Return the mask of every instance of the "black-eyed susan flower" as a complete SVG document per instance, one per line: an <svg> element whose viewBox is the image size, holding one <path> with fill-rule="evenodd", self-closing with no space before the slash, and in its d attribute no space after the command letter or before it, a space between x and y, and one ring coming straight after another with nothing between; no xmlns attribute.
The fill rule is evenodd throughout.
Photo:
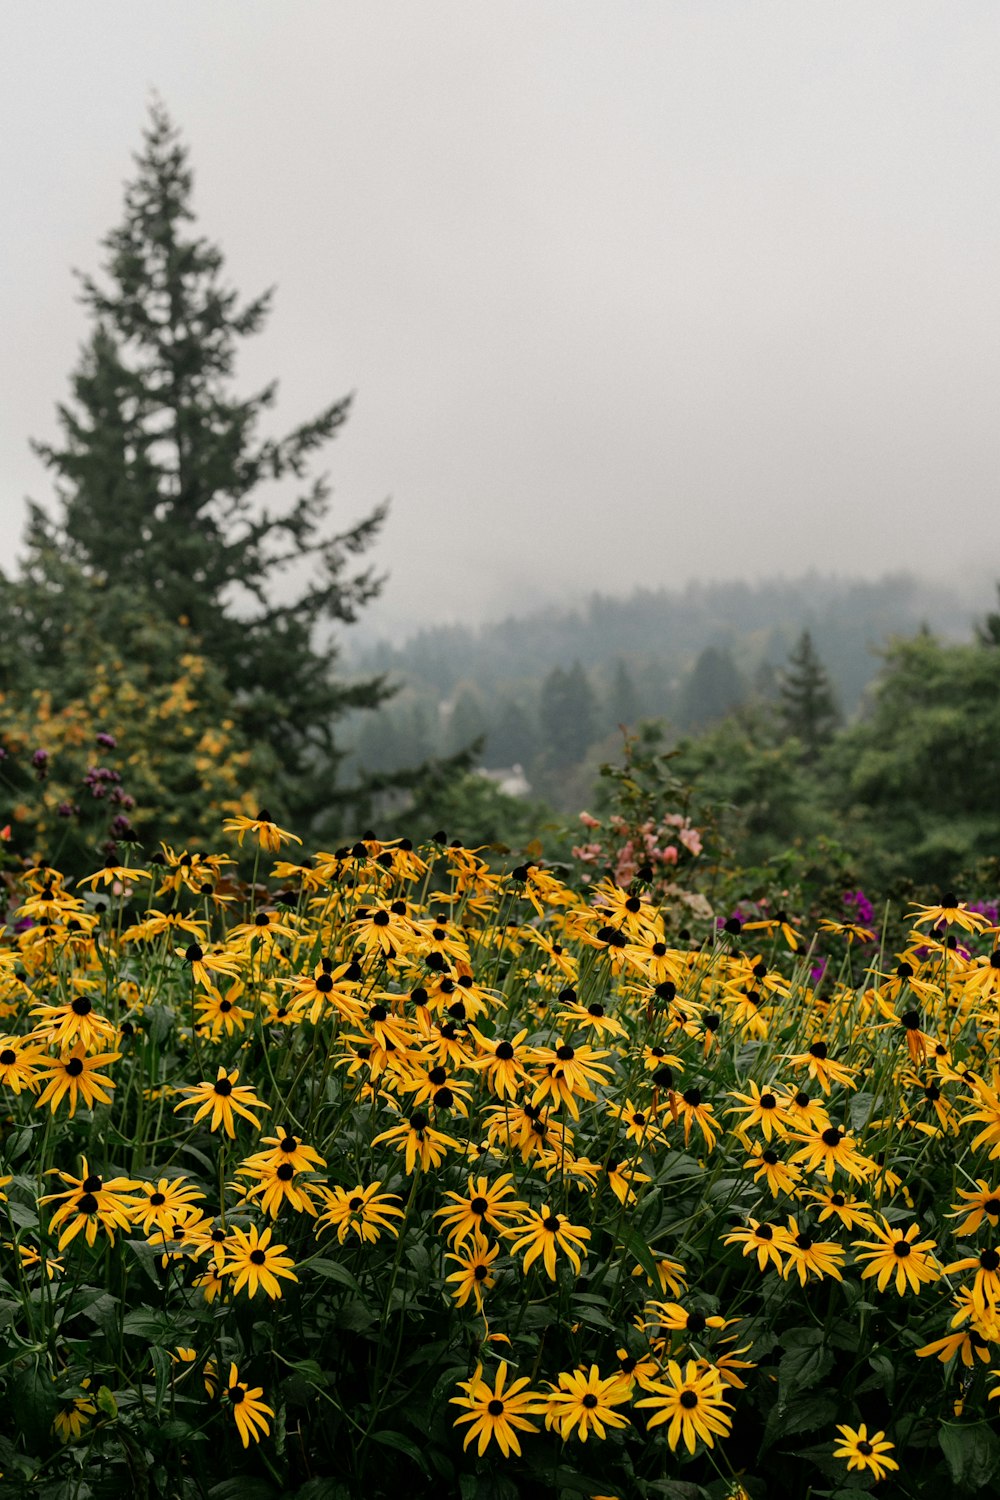
<svg viewBox="0 0 1000 1500"><path fill-rule="evenodd" d="M95 1011L91 997L84 992L78 994L61 1005L39 1004L31 1008L31 1014L39 1018L33 1030L32 1040L65 1051L78 1041L85 1051L91 1051L103 1044L114 1043L117 1029L112 1022Z"/></svg>
<svg viewBox="0 0 1000 1500"><path fill-rule="evenodd" d="M743 1165L743 1170L752 1171L755 1181L765 1180L772 1197L795 1196L802 1176L801 1169L791 1161L786 1160L774 1146L763 1146L758 1142L753 1142L748 1157Z"/></svg>
<svg viewBox="0 0 1000 1500"><path fill-rule="evenodd" d="M512 1453L520 1456L521 1450L515 1429L533 1432L538 1431L537 1425L526 1418L544 1411L544 1404L538 1393L529 1390L530 1380L521 1377L507 1386L508 1364L503 1360L498 1368L492 1389L482 1378L482 1364L477 1364L471 1380L457 1382L466 1395L449 1398L451 1403L468 1409L455 1420L454 1426L470 1423L463 1445L466 1449L478 1438L477 1452L481 1458L491 1442L496 1442L505 1458Z"/></svg>
<svg viewBox="0 0 1000 1500"><path fill-rule="evenodd" d="M483 1176L467 1178L467 1193L463 1195L450 1191L443 1194L451 1202L435 1211L434 1217L442 1220L442 1228L447 1230L449 1242L459 1247L466 1237L477 1232L483 1233L487 1225L499 1233L508 1227L508 1220L519 1218L528 1205L514 1196L513 1175L506 1172L492 1181Z"/></svg>
<svg viewBox="0 0 1000 1500"><path fill-rule="evenodd" d="M195 1006L199 1029L203 1031L214 1041L223 1036L229 1037L244 1030L253 1019L254 1012L240 1005L239 1001L246 988L242 980L237 979L229 986L224 994L210 982L207 987L207 993L198 997Z"/></svg>
<svg viewBox="0 0 1000 1500"><path fill-rule="evenodd" d="M99 1227L113 1243L116 1230L129 1229L131 1222L131 1194L139 1184L123 1177L116 1177L106 1182L101 1175L90 1171L87 1158L81 1157L82 1171L79 1179L60 1170L58 1177L70 1186L67 1191L45 1195L38 1201L42 1204L56 1202L60 1204L53 1214L49 1225L50 1231L61 1230L57 1247L60 1252L79 1234L84 1233L88 1246L94 1245Z"/></svg>
<svg viewBox="0 0 1000 1500"><path fill-rule="evenodd" d="M331 1188L321 1186L316 1190L327 1208L317 1221L317 1229L336 1228L339 1243L343 1244L352 1230L363 1243L375 1243L384 1230L398 1238L399 1230L393 1220L405 1217L398 1195L379 1192L381 1180L375 1180L367 1186L358 1185L350 1190L339 1186Z"/></svg>
<svg viewBox="0 0 1000 1500"><path fill-rule="evenodd" d="M741 1244L743 1257L756 1255L759 1270L763 1272L771 1263L779 1272L783 1271L782 1251L786 1249L790 1232L783 1226L759 1221L750 1216L747 1225L734 1228L731 1232L723 1237L723 1244Z"/></svg>
<svg viewBox="0 0 1000 1500"><path fill-rule="evenodd" d="M818 1191L808 1191L801 1195L806 1200L811 1200L818 1208L818 1222L823 1223L834 1217L849 1231L858 1228L871 1231L875 1226L876 1222L872 1211L866 1202L831 1187Z"/></svg>
<svg viewBox="0 0 1000 1500"><path fill-rule="evenodd" d="M459 1307L464 1307L471 1296L475 1300L477 1311L482 1313L484 1294L496 1284L496 1277L491 1266L501 1251L499 1244L491 1246L482 1234L477 1231L462 1243L456 1251L447 1255L446 1259L455 1263L460 1268L446 1277L446 1283L455 1283L451 1295Z"/></svg>
<svg viewBox="0 0 1000 1500"><path fill-rule="evenodd" d="M863 1180L871 1171L871 1162L857 1149L857 1144L851 1132L829 1124L824 1129L801 1133L793 1132L793 1139L805 1143L791 1157L792 1163L803 1162L806 1171L821 1170L831 1182L836 1170L840 1169L856 1180Z"/></svg>
<svg viewBox="0 0 1000 1500"><path fill-rule="evenodd" d="M848 1470L870 1471L877 1482L885 1477L889 1471L898 1471L900 1465L888 1456L895 1446L886 1439L884 1431L873 1433L870 1438L864 1423L857 1429L839 1423L837 1429L842 1438L841 1445L834 1447L833 1456L847 1461Z"/></svg>
<svg viewBox="0 0 1000 1500"><path fill-rule="evenodd" d="M811 1275L820 1280L827 1275L842 1282L843 1276L839 1266L843 1263L845 1252L838 1243L818 1240L804 1228L800 1229L796 1216L788 1216L788 1237L783 1246L783 1251L787 1258L782 1268L782 1276L786 1281L793 1273L798 1276L801 1286L805 1285Z"/></svg>
<svg viewBox="0 0 1000 1500"><path fill-rule="evenodd" d="M868 1241L851 1241L857 1252L857 1259L868 1262L862 1273L862 1279L875 1277L878 1290L884 1291L890 1280L894 1280L897 1292L901 1297L909 1289L919 1293L922 1286L940 1279L941 1271L932 1254L937 1245L934 1240L917 1241L921 1226L913 1222L905 1232L898 1226L890 1225L883 1216L883 1227L873 1230L875 1238Z"/></svg>
<svg viewBox="0 0 1000 1500"><path fill-rule="evenodd" d="M574 1434L584 1443L591 1432L602 1440L606 1437L606 1427L622 1429L630 1425L627 1418L613 1409L629 1400L629 1393L618 1372L610 1376L601 1377L597 1364L591 1364L589 1368L581 1367L572 1372L561 1372L546 1401L545 1410L546 1427L557 1431L564 1442Z"/></svg>
<svg viewBox="0 0 1000 1500"><path fill-rule="evenodd" d="M980 913L969 910L966 902L960 902L953 892L945 892L938 904L915 905L915 910L907 913L905 920L912 920L914 927L931 926L936 927L941 924L956 925L971 933L982 932L989 927L989 920Z"/></svg>
<svg viewBox="0 0 1000 1500"><path fill-rule="evenodd" d="M40 1067L48 1060L40 1049L26 1037L0 1036L0 1083L18 1095L25 1089L34 1094L41 1085Z"/></svg>
<svg viewBox="0 0 1000 1500"><path fill-rule="evenodd" d="M204 1200L204 1195L183 1178L172 1179L160 1178L155 1183L141 1182L136 1184L131 1207L131 1219L133 1224L147 1233L152 1230L172 1227L199 1212L194 1205Z"/></svg>
<svg viewBox="0 0 1000 1500"><path fill-rule="evenodd" d="M529 1032L525 1027L509 1038L488 1038L470 1024L469 1029L481 1053L471 1065L484 1075L492 1093L500 1098L516 1099L518 1092L528 1078L528 1067L534 1059L533 1049L522 1046Z"/></svg>
<svg viewBox="0 0 1000 1500"><path fill-rule="evenodd" d="M236 834L238 843L241 847L247 834L254 834L260 848L269 852L277 853L284 842L293 842L301 845L302 841L299 837L278 827L266 809L261 809L255 819L244 815L236 815L223 821L223 832Z"/></svg>
<svg viewBox="0 0 1000 1500"><path fill-rule="evenodd" d="M293 1269L294 1261L284 1253L288 1248L283 1244L271 1244L271 1227L259 1232L256 1226L251 1226L247 1232L235 1226L232 1230L227 1256L222 1268L222 1274L234 1277L232 1288L234 1295L245 1289L252 1299L260 1289L272 1300L282 1297L280 1278L298 1281Z"/></svg>
<svg viewBox="0 0 1000 1500"><path fill-rule="evenodd" d="M969 1256L953 1262L943 1268L944 1274L951 1275L967 1270L975 1270L975 1275L972 1288L972 1301L977 1312L984 1313L1000 1305L1000 1255L994 1247L985 1247L977 1255Z"/></svg>
<svg viewBox="0 0 1000 1500"><path fill-rule="evenodd" d="M962 1223L954 1228L955 1237L967 1237L976 1233L985 1218L994 1231L1000 1223L1000 1188L993 1187L984 1179L975 1179L975 1190L958 1189L958 1197L965 1200L964 1204L952 1203L953 1212L946 1217L962 1218Z"/></svg>
<svg viewBox="0 0 1000 1500"><path fill-rule="evenodd" d="M231 1363L225 1393L231 1411L235 1420L243 1447L247 1448L251 1440L257 1442L270 1431L267 1419L275 1416L274 1410L262 1400L263 1387L250 1388L246 1383L239 1380L239 1373L235 1363Z"/></svg>
<svg viewBox="0 0 1000 1500"><path fill-rule="evenodd" d="M38 1078L46 1083L36 1102L36 1109L48 1104L53 1115L63 1100L69 1100L69 1117L74 1117L81 1098L86 1107L91 1108L98 1103L110 1103L114 1082L99 1070L120 1059L121 1054L116 1052L88 1055L82 1043L78 1041L70 1052L39 1067Z"/></svg>
<svg viewBox="0 0 1000 1500"><path fill-rule="evenodd" d="M667 1442L674 1451L682 1441L689 1453L693 1453L699 1440L713 1448L715 1436L726 1437L732 1423L725 1410L732 1407L724 1398L725 1386L712 1366L701 1366L694 1360L687 1361L684 1371L677 1361L670 1359L653 1394L636 1402L636 1407L653 1409L647 1420L648 1429L667 1423Z"/></svg>
<svg viewBox="0 0 1000 1500"><path fill-rule="evenodd" d="M174 1113L194 1105L199 1106L192 1120L195 1124L210 1114L209 1129L215 1131L222 1127L229 1138L235 1139L235 1116L243 1117L259 1130L261 1122L253 1110L267 1110L271 1107L260 1100L249 1086L238 1084L239 1070L228 1071L219 1064L216 1081L203 1081L194 1086L187 1086L180 1090L190 1096L175 1107Z"/></svg>
<svg viewBox="0 0 1000 1500"><path fill-rule="evenodd" d="M811 1043L805 1052L783 1055L792 1067L805 1070L809 1076L817 1081L825 1094L829 1094L832 1084L836 1083L851 1089L857 1088L854 1079L857 1069L837 1061L830 1057L828 1042L822 1039L817 1039Z"/></svg>
<svg viewBox="0 0 1000 1500"><path fill-rule="evenodd" d="M418 1165L423 1172L439 1166L449 1150L460 1150L460 1144L455 1138L431 1127L428 1117L423 1111L415 1110L404 1122L385 1131L373 1138L372 1145L392 1142L398 1151L405 1152L405 1172L410 1176Z"/></svg>
<svg viewBox="0 0 1000 1500"><path fill-rule="evenodd" d="M715 1118L713 1105L704 1100L701 1089L697 1087L692 1087L672 1097L672 1101L683 1124L684 1142L686 1147L690 1142L692 1128L696 1125L703 1138L708 1151L713 1150L718 1138L718 1123Z"/></svg>
<svg viewBox="0 0 1000 1500"><path fill-rule="evenodd" d="M553 1048L535 1048L533 1073L536 1080L532 1101L536 1107L550 1096L554 1105L564 1105L575 1120L579 1118L579 1098L591 1101L596 1098L593 1086L607 1083L612 1075L612 1068L602 1060L611 1055L608 1051L595 1049L586 1044L575 1047L567 1042Z"/></svg>
<svg viewBox="0 0 1000 1500"><path fill-rule="evenodd" d="M294 1211L316 1217L317 1211L314 1202L315 1183L310 1179L310 1174L297 1171L291 1162L285 1161L275 1164L252 1164L246 1161L237 1168L237 1175L252 1178L252 1183L244 1186L244 1197L247 1202L258 1200L261 1209L269 1218L276 1218L285 1204Z"/></svg>
<svg viewBox="0 0 1000 1500"><path fill-rule="evenodd" d="M576 1273L580 1272L582 1255L586 1253L586 1243L591 1237L590 1229L572 1225L565 1215L555 1212L546 1204L540 1210L529 1212L517 1228L508 1232L512 1239L510 1249L513 1256L525 1251L523 1269L525 1273L539 1256L550 1279L555 1280L557 1275L557 1252L561 1251L567 1257Z"/></svg>
<svg viewBox="0 0 1000 1500"><path fill-rule="evenodd" d="M81 1394L67 1397L62 1401L53 1421L53 1429L62 1444L79 1439L97 1413L97 1406L84 1389L91 1383L87 1380L81 1383Z"/></svg>
<svg viewBox="0 0 1000 1500"><path fill-rule="evenodd" d="M741 1135L748 1130L754 1128L760 1129L766 1141L770 1141L774 1135L782 1137L787 1135L790 1123L783 1097L779 1090L766 1086L762 1089L754 1080L749 1082L750 1094L733 1091L729 1096L741 1102L725 1112L729 1115L736 1114L740 1117L735 1128Z"/></svg>

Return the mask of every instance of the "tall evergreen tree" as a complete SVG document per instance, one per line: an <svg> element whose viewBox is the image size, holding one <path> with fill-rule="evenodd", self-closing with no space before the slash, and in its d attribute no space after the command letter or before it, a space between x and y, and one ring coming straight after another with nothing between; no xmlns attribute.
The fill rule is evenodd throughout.
<svg viewBox="0 0 1000 1500"><path fill-rule="evenodd" d="M684 685L681 697L681 718L685 727L696 728L721 721L743 701L744 689L741 677L730 652L726 647L708 646L700 653Z"/></svg>
<svg viewBox="0 0 1000 1500"><path fill-rule="evenodd" d="M548 674L542 685L539 706L539 718L544 747L550 752L554 766L563 768L580 763L595 734L595 698L586 673L577 660L568 672L558 667Z"/></svg>
<svg viewBox="0 0 1000 1500"><path fill-rule="evenodd" d="M832 738L841 718L835 696L826 671L815 649L810 632L804 630L789 657L780 685L781 714L788 732L800 740L806 760L815 759L823 745Z"/></svg>
<svg viewBox="0 0 1000 1500"><path fill-rule="evenodd" d="M271 746L279 784L267 792L268 803L301 820L329 802L337 762L334 723L347 708L373 707L390 693L381 677L350 683L336 679L330 627L351 621L381 585L371 569L354 562L372 544L385 517L384 506L336 535L328 530L331 491L326 474L310 474L312 460L348 417L349 398L334 402L282 439L261 436L258 425L276 397L274 382L247 398L234 393L231 382L241 341L261 331L270 309L271 291L244 303L224 281L222 252L193 230L189 157L163 107L153 105L134 179L126 187L123 221L105 238L102 276L81 278L82 298L94 325L72 385L72 401L59 407L61 442L37 450L55 474L63 511L55 526L33 506L27 535L29 571L55 550L99 585L122 583L150 599L168 620L182 623L221 669L247 740ZM311 577L295 596L282 575L305 561Z"/></svg>

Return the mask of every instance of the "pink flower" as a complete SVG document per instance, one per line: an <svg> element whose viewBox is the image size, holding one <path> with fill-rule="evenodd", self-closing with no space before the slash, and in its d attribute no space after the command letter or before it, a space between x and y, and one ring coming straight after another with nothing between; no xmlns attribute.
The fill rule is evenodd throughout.
<svg viewBox="0 0 1000 1500"><path fill-rule="evenodd" d="M590 864L597 863L602 853L602 846L598 843L593 843L581 846L574 846L572 850L573 856L585 863Z"/></svg>
<svg viewBox="0 0 1000 1500"><path fill-rule="evenodd" d="M688 827L680 830L679 837L680 841L692 856L698 856L702 851L702 839L698 829Z"/></svg>
<svg viewBox="0 0 1000 1500"><path fill-rule="evenodd" d="M596 828L600 826L599 820L595 818L587 812L584 811L579 814L579 820L583 825L589 829Z"/></svg>

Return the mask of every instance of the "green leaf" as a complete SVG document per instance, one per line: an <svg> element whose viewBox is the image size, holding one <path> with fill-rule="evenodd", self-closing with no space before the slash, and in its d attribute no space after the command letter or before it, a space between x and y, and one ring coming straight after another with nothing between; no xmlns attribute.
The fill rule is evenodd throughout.
<svg viewBox="0 0 1000 1500"><path fill-rule="evenodd" d="M118 1407L116 1399L110 1388L105 1385L101 1385L96 1393L95 1402L99 1411L113 1421L118 1416Z"/></svg>
<svg viewBox="0 0 1000 1500"><path fill-rule="evenodd" d="M630 1254L650 1279L655 1287L659 1287L659 1275L655 1256L645 1239L623 1224L619 1230L618 1237L622 1249Z"/></svg>
<svg viewBox="0 0 1000 1500"><path fill-rule="evenodd" d="M417 1464L425 1475L430 1476L430 1470L424 1455L416 1445L402 1434L394 1431L383 1430L379 1432L371 1434L371 1440L382 1445L396 1450L404 1454Z"/></svg>
<svg viewBox="0 0 1000 1500"><path fill-rule="evenodd" d="M274 1500L278 1493L270 1483L261 1477L241 1475L224 1480L214 1485L208 1492L210 1500Z"/></svg>
<svg viewBox="0 0 1000 1500"><path fill-rule="evenodd" d="M783 1399L793 1394L811 1389L830 1371L834 1362L834 1356L824 1343L824 1330L807 1328L791 1330L780 1339L786 1351L779 1362L778 1370L780 1395Z"/></svg>
<svg viewBox="0 0 1000 1500"><path fill-rule="evenodd" d="M346 1287L359 1297L362 1295L360 1285L347 1268L340 1263L321 1257L310 1261L302 1269L306 1269L320 1276L334 1281Z"/></svg>
<svg viewBox="0 0 1000 1500"><path fill-rule="evenodd" d="M993 1476L1000 1462L1000 1441L985 1423L941 1424L938 1435L938 1441L947 1461L953 1482L958 1486L974 1490L983 1488Z"/></svg>

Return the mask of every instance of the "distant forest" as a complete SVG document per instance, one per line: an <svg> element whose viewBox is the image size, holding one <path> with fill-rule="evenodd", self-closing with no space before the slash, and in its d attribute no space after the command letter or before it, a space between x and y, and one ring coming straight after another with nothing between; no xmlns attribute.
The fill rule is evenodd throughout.
<svg viewBox="0 0 1000 1500"><path fill-rule="evenodd" d="M379 711L358 716L350 727L354 759L368 771L389 771L481 741L480 766L496 773L519 765L529 792L563 813L582 806L597 763L621 741L619 726L659 719L677 737L706 730L745 704L776 700L795 644L807 630L845 722L862 714L866 690L881 669L880 653L894 637L910 637L926 626L945 639L969 639L977 601L902 573L871 582L810 575L796 580L690 584L682 590L636 590L628 599L594 595L578 608L552 608L479 626L425 626L399 647L384 642L356 650L351 666L359 674L382 673L399 690Z"/></svg>

